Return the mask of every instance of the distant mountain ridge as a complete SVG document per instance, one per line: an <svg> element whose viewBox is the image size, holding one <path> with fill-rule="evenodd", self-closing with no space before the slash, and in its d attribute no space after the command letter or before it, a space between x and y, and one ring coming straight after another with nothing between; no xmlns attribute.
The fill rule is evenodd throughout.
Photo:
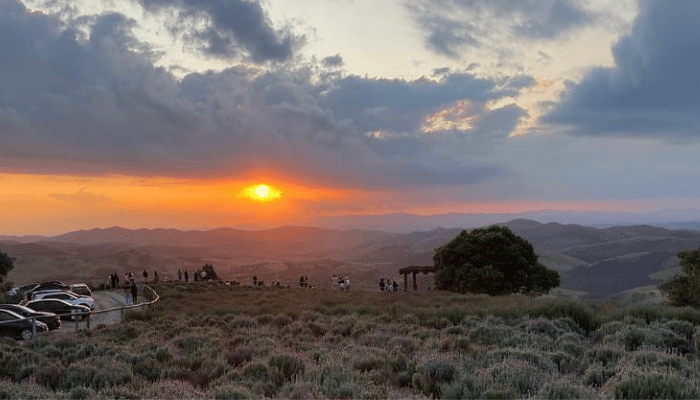
<svg viewBox="0 0 700 400"><path fill-rule="evenodd" d="M221 228L205 231L183 231L175 229L130 229L115 227L76 231L50 237L0 237L0 250L21 255L22 262L34 263L38 266L51 264L75 265L74 271L88 269L105 273L109 268L130 269L153 266L173 274L179 267L216 261L224 269L236 270L249 259L251 264L268 265L279 263L290 266L289 275L306 265L321 265L312 260L326 260L324 265L363 265L365 271L374 270L378 274L392 274L405 265L431 265L433 250L455 237L462 228L444 228L406 233L392 233L384 231L342 230L292 226L280 228L251 231L229 228ZM608 297L637 287L658 284L660 273L672 274L677 266L676 255L678 251L697 248L700 243L700 231L672 230L646 225L622 226L599 228L553 222L543 223L527 219L515 219L499 224L509 227L517 234L531 242L543 263L562 272L565 288L582 291L596 297ZM324 271L317 270L320 277Z"/></svg>

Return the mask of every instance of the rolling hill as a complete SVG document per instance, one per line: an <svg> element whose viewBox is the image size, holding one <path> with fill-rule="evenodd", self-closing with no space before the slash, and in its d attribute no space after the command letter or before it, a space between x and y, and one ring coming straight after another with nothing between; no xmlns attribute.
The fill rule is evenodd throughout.
<svg viewBox="0 0 700 400"><path fill-rule="evenodd" d="M307 227L290 227L253 231L224 228L205 231L182 231L174 229L129 229L114 227L105 229L82 230L51 237L0 237L0 249L17 258L16 267L8 278L19 283L48 278L101 281L112 272L159 270L161 276L175 278L178 269L192 270L210 262L224 279L237 279L246 282L255 275L264 280L294 283L301 274L319 282L325 282L333 273L353 275L369 288L378 277L398 277L397 270L408 265L431 265L433 250L455 237L461 230L439 228L424 232L396 233L356 230L336 230ZM685 230L672 230L644 225L603 228L596 228L572 224L545 223L524 219L517 219L502 223L532 243L542 263L563 273L563 289L586 292L588 296L606 298L643 286L658 284L663 272L677 267L675 256L679 250L696 248L700 242L700 232ZM430 276L420 278L429 285Z"/></svg>

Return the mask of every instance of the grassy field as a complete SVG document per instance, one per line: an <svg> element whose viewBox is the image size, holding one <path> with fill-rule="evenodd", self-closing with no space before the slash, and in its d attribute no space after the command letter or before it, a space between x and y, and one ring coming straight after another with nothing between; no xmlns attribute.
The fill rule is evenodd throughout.
<svg viewBox="0 0 700 400"><path fill-rule="evenodd" d="M700 398L700 361L698 357L700 311L652 304L626 305L607 303L586 303L577 300L518 296L495 297L434 292L386 294L377 292L286 289L258 289L199 283L156 287L162 300L148 310L128 314L122 324L96 327L89 331L53 333L29 343L0 340L0 398L240 398L549 398Z"/></svg>

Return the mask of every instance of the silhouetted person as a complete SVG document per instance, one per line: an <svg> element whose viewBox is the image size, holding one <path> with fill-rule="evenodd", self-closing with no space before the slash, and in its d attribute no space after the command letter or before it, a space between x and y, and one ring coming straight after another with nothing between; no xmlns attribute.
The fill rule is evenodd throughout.
<svg viewBox="0 0 700 400"><path fill-rule="evenodd" d="M131 281L131 292L133 304L137 304L138 288L134 281Z"/></svg>
<svg viewBox="0 0 700 400"><path fill-rule="evenodd" d="M185 269L184 274L185 282L188 282L189 276L187 269L186 271Z"/></svg>
<svg viewBox="0 0 700 400"><path fill-rule="evenodd" d="M158 273L157 271L154 271L154 283L158 283L159 282L159 278Z"/></svg>
<svg viewBox="0 0 700 400"><path fill-rule="evenodd" d="M256 287L257 285L258 279L257 281L257 276L254 275L253 280L253 286Z"/></svg>
<svg viewBox="0 0 700 400"><path fill-rule="evenodd" d="M148 274L147 270L144 270L143 273L144 280L147 281L148 275Z"/></svg>
<svg viewBox="0 0 700 400"><path fill-rule="evenodd" d="M380 290L380 291L384 291L385 287L385 285L384 278L380 278L379 284Z"/></svg>

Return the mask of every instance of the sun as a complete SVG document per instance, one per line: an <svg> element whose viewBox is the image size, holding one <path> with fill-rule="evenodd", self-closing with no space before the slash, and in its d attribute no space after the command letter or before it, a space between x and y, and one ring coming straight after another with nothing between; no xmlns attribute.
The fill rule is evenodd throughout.
<svg viewBox="0 0 700 400"><path fill-rule="evenodd" d="M260 198L265 198L269 196L270 194L270 188L266 185L262 184L255 187L254 191L256 196Z"/></svg>
<svg viewBox="0 0 700 400"><path fill-rule="evenodd" d="M263 183L249 186L244 189L242 193L243 197L246 197L253 200L265 202L273 200L281 199L281 192L277 189L267 184L261 184Z"/></svg>

